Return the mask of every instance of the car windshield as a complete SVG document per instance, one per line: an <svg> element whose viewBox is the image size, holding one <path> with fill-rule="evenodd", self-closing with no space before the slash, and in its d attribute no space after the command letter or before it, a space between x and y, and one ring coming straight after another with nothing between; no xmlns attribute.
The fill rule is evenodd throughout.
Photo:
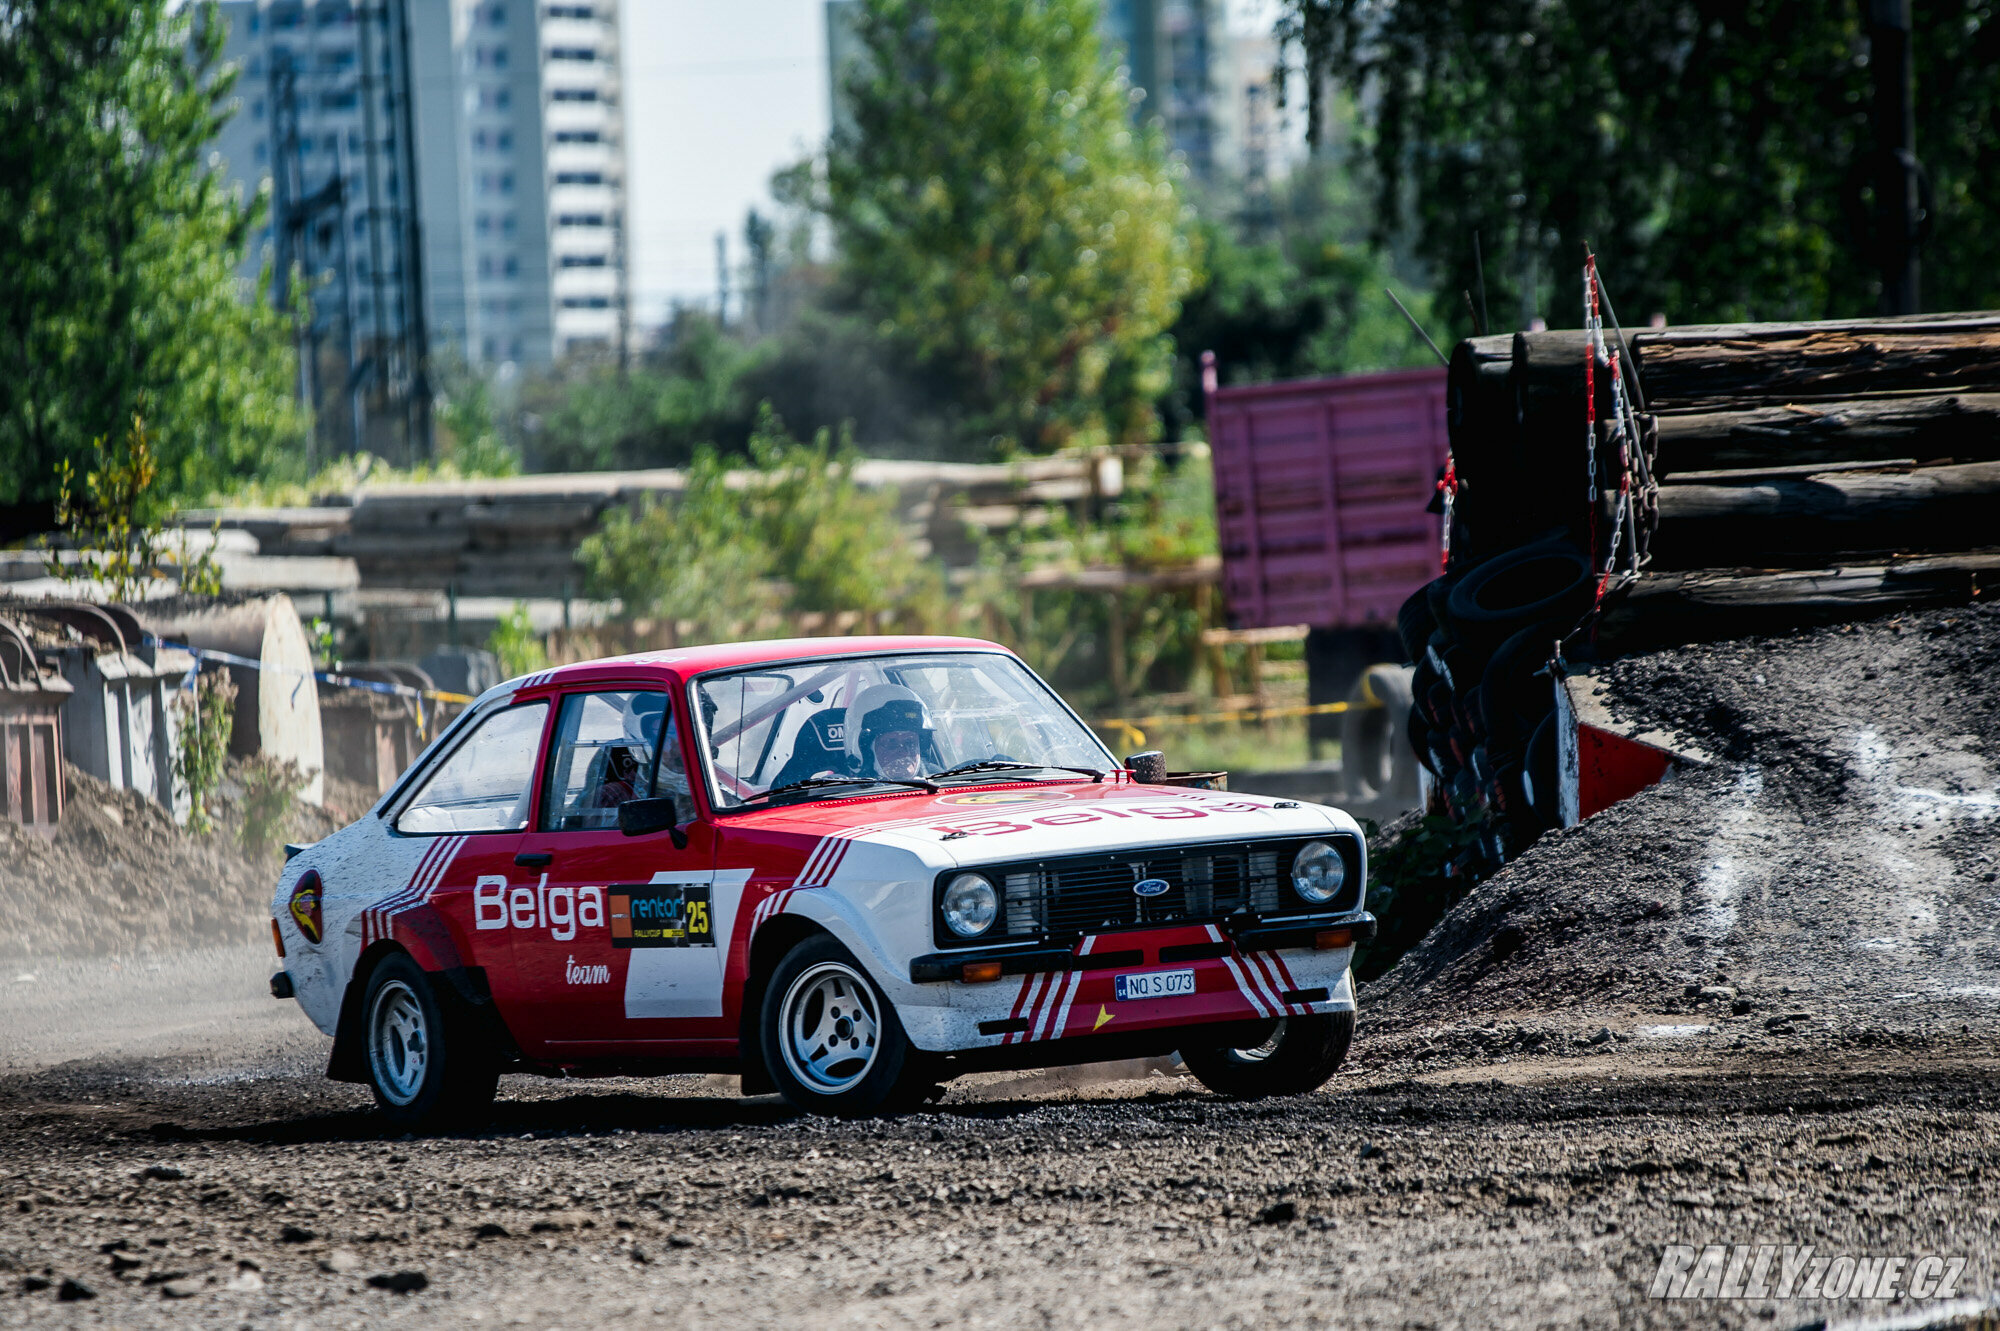
<svg viewBox="0 0 2000 1331"><path fill-rule="evenodd" d="M805 789L822 796L864 792L878 782L924 782L961 767L952 782L1036 775L1046 769L1108 770L1116 765L1102 745L1020 661L996 652L864 657L758 667L701 679L694 689L706 733L712 796L718 809L735 808L798 782L816 782Z"/></svg>

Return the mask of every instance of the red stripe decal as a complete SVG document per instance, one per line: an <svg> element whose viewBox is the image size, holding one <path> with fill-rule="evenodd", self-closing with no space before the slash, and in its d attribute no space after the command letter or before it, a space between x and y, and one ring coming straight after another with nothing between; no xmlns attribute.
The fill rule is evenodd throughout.
<svg viewBox="0 0 2000 1331"><path fill-rule="evenodd" d="M1009 1032L1009 1042L1024 1042L1029 1039L1038 1020L1041 1008L1047 997L1055 972L1044 972L1035 976L1035 994L1029 1005L1027 1013L1028 1027L1027 1031Z"/></svg>
<svg viewBox="0 0 2000 1331"><path fill-rule="evenodd" d="M1263 982L1267 998L1273 1002L1280 1014L1289 1014L1293 1005L1286 1003L1282 997L1282 991L1277 984L1269 963L1270 954L1261 952L1246 953L1246 959L1257 968L1257 975Z"/></svg>

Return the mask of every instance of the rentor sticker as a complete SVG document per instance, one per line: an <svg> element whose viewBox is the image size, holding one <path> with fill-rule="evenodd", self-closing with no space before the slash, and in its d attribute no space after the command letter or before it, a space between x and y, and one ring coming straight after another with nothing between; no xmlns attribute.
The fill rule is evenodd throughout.
<svg viewBox="0 0 2000 1331"><path fill-rule="evenodd" d="M615 948L711 947L715 946L710 906L710 887L705 884L616 884L609 888L611 938Z"/></svg>

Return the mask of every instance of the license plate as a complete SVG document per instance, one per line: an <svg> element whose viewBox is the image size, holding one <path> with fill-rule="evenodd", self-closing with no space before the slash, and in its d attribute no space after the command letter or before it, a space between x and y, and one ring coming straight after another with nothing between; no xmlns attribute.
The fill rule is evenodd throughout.
<svg viewBox="0 0 2000 1331"><path fill-rule="evenodd" d="M1119 974L1115 978L1115 994L1118 1001L1136 1000L1191 995L1195 993L1195 971L1191 968L1178 970Z"/></svg>

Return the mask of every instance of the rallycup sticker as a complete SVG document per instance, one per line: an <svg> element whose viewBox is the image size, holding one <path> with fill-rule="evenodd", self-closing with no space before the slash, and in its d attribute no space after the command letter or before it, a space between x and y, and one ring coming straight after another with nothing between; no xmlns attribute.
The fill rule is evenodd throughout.
<svg viewBox="0 0 2000 1331"><path fill-rule="evenodd" d="M291 894L288 907L289 912L301 934L311 944L320 944L323 935L320 880L315 873L309 871L301 877Z"/></svg>

